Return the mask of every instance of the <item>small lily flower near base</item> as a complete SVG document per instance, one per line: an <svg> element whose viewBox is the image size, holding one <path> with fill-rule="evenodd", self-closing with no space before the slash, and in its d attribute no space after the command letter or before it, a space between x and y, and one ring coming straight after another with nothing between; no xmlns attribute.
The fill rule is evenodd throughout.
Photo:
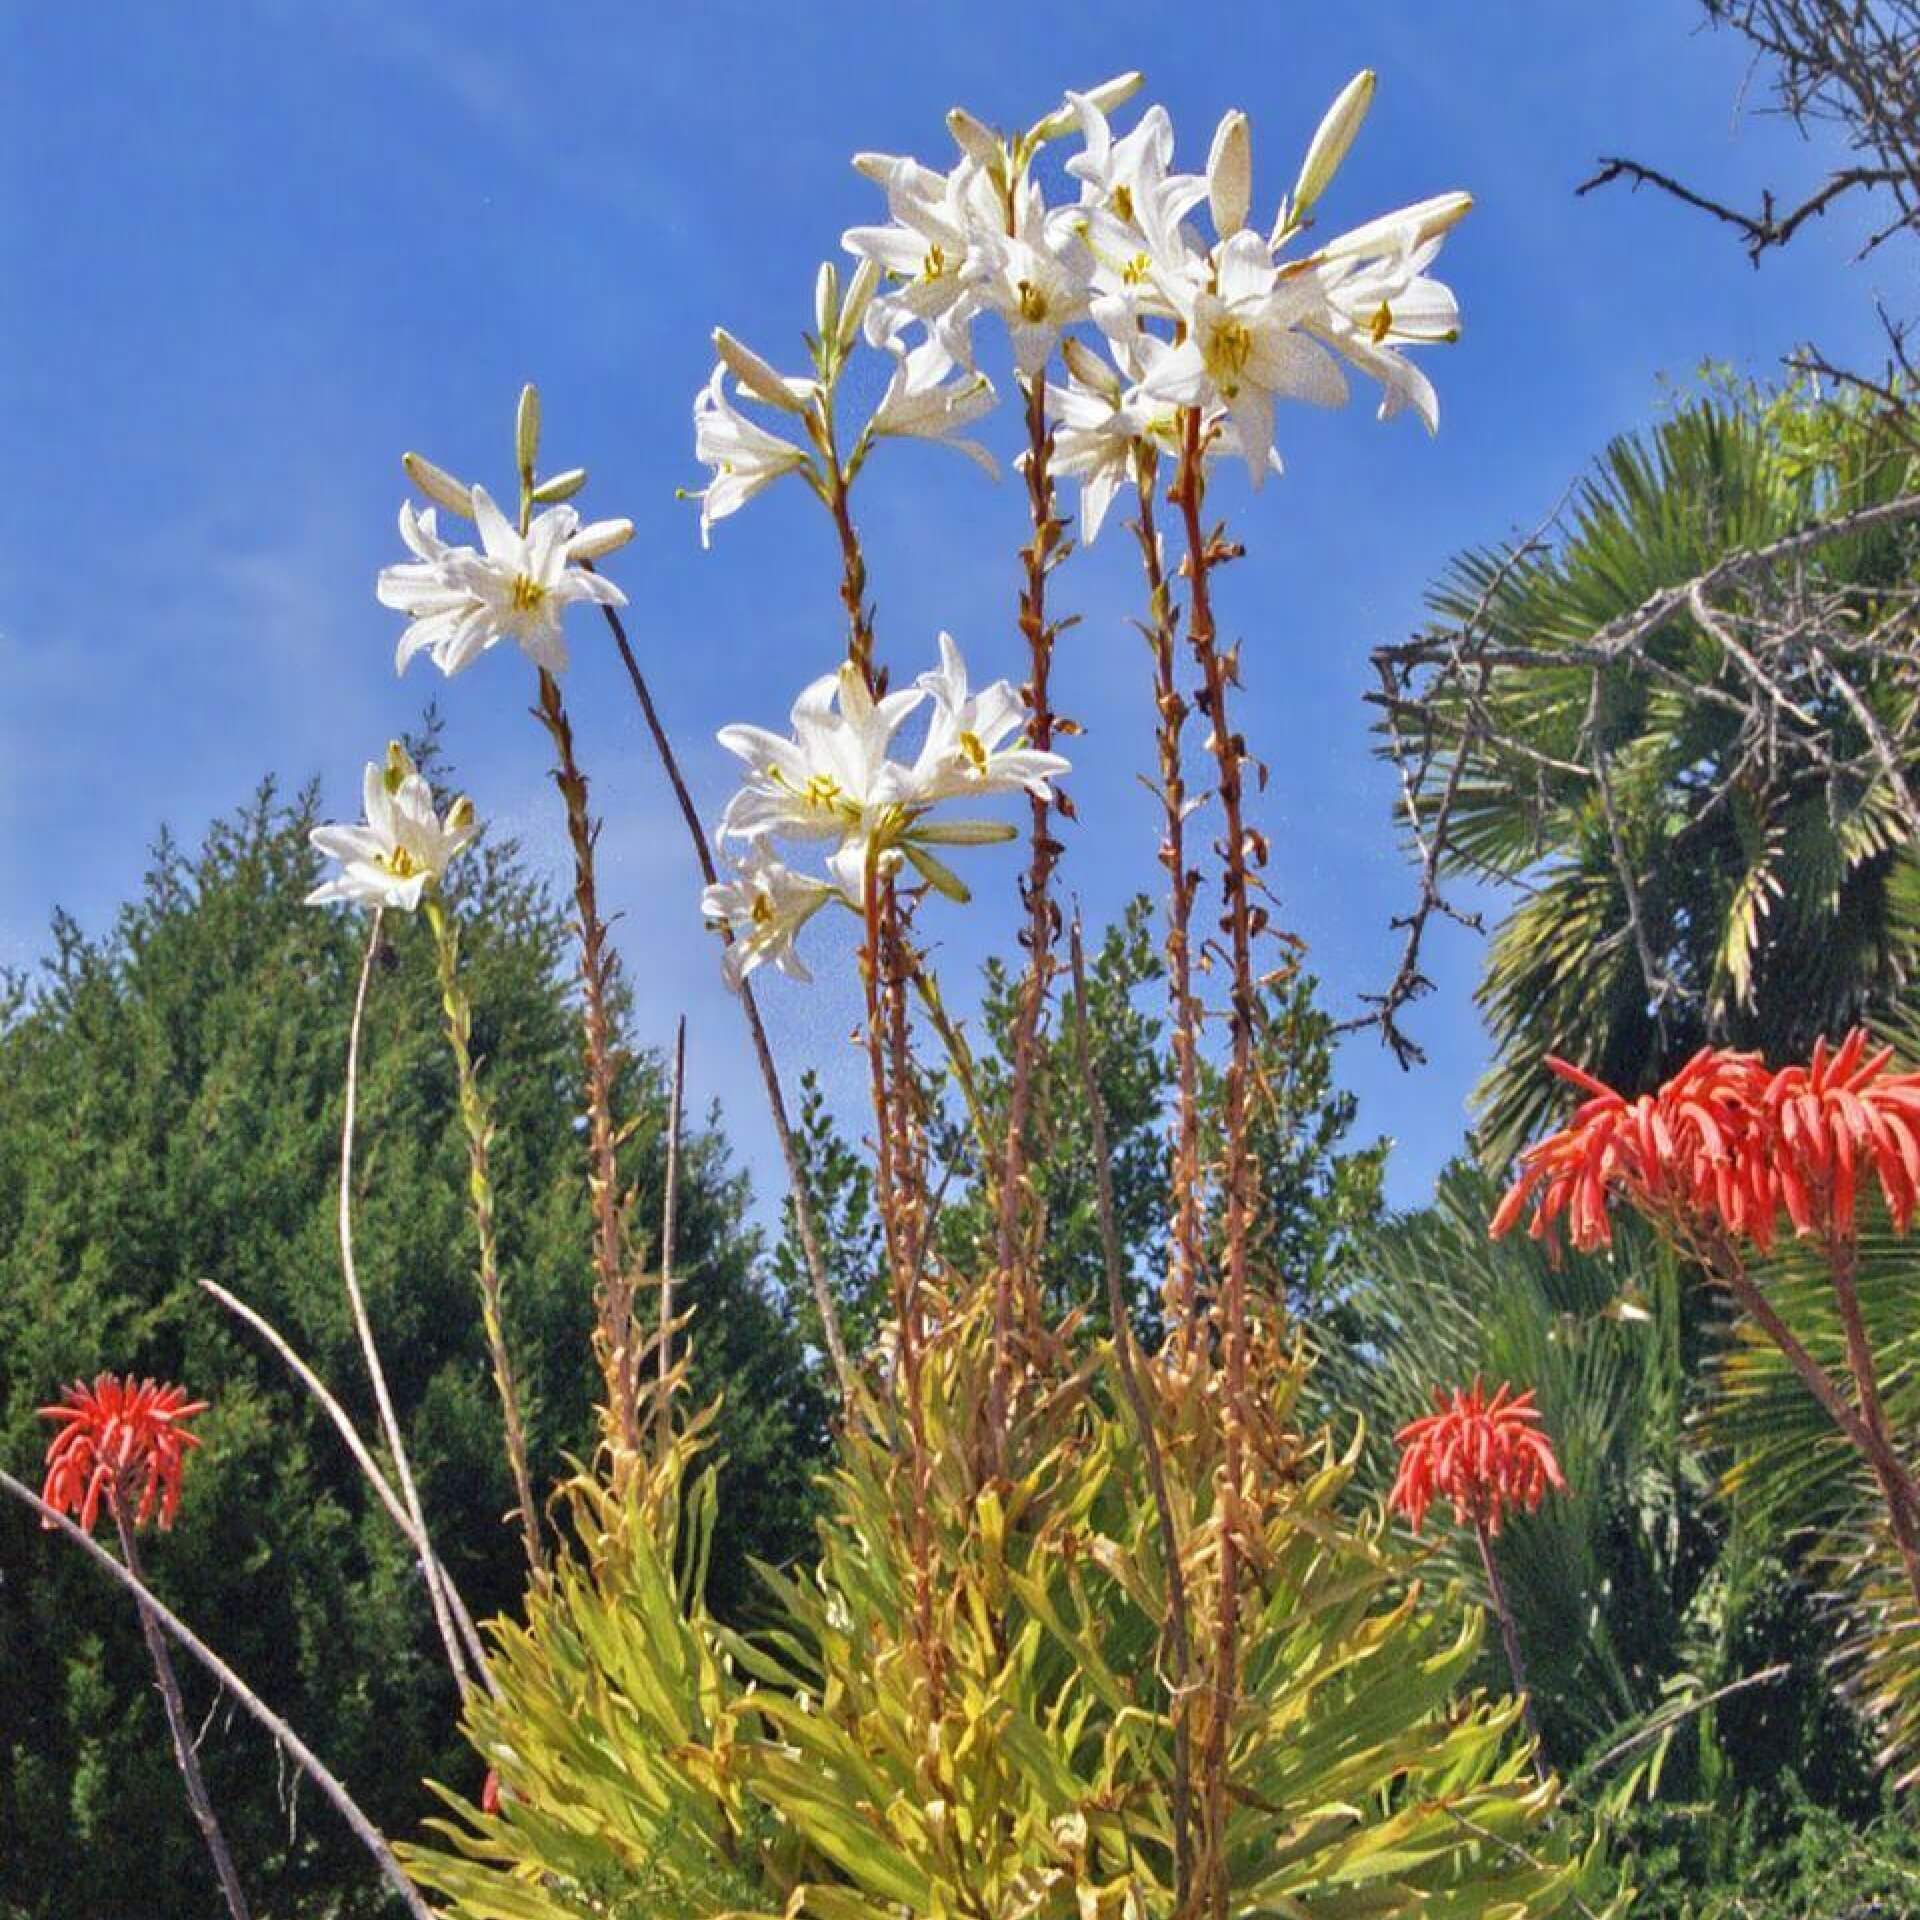
<svg viewBox="0 0 1920 1920"><path fill-rule="evenodd" d="M841 895L824 881L790 870L762 841L752 841L732 866L731 876L705 888L700 912L708 922L728 929L733 936L721 961L727 983L734 988L761 963L770 961L781 973L804 983L813 977L794 946L800 930L821 908Z"/></svg>
<svg viewBox="0 0 1920 1920"><path fill-rule="evenodd" d="M932 723L911 777L915 800L922 805L946 799L1023 790L1042 800L1050 797L1049 781L1070 771L1070 763L1061 755L1005 742L1020 740L1030 716L1024 701L1008 681L999 680L971 694L964 658L949 633L939 634L941 668L920 677L917 684L934 700Z"/></svg>
<svg viewBox="0 0 1920 1920"><path fill-rule="evenodd" d="M802 447L764 428L738 408L725 390L731 363L723 356L694 402L695 459L714 470L709 486L690 495L701 503L700 531L702 547L710 547L713 524L738 511L777 480L790 473L806 471L818 486L810 456Z"/></svg>
<svg viewBox="0 0 1920 1920"><path fill-rule="evenodd" d="M948 348L932 336L910 350L899 340L888 341L895 358L894 372L867 427L864 438L901 437L918 438L947 444L976 462L993 478L999 473L992 455L976 440L960 437L961 431L993 411L996 391L987 376L957 368Z"/></svg>
<svg viewBox="0 0 1920 1920"><path fill-rule="evenodd" d="M435 812L432 790L398 742L391 744L386 764L367 763L363 784L365 825L324 825L311 830L310 841L318 851L342 864L342 871L307 894L306 905L342 902L414 912L427 888L440 880L449 861L472 841L479 827L471 801L458 798L443 819Z"/></svg>
<svg viewBox="0 0 1920 1920"><path fill-rule="evenodd" d="M400 509L400 531L415 560L383 569L376 588L380 603L410 615L396 652L396 671L403 671L416 654L425 650L448 678L508 637L543 669L558 676L567 668L567 653L561 622L566 606L581 601L620 607L627 599L614 583L576 563L608 553L632 536L631 522L611 519L582 527L577 511L569 505L554 506L534 518L523 536L480 485L471 488L471 510L484 547L452 546L438 538L434 509L416 516L409 502Z"/></svg>
<svg viewBox="0 0 1920 1920"><path fill-rule="evenodd" d="M90 1384L80 1380L64 1390L61 1404L39 1408L40 1417L63 1423L48 1446L43 1501L57 1509L74 1514L83 1529L91 1534L103 1503L138 1528L157 1515L162 1531L170 1528L178 1508L185 1454L201 1443L184 1423L205 1410L209 1403L189 1401L182 1387L103 1372Z"/></svg>

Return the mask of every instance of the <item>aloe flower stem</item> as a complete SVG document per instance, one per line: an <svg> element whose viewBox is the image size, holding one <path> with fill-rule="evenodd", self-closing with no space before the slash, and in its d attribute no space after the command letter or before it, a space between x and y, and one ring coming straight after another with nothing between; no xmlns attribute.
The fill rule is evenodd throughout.
<svg viewBox="0 0 1920 1920"><path fill-rule="evenodd" d="M472 1006L459 975L459 935L440 902L429 896L424 906L435 938L439 983L449 1045L456 1067L460 1111L469 1149L469 1195L478 1246L482 1323L502 1411L504 1436L518 1504L518 1515L530 1571L537 1579L545 1576L546 1560L532 1484L525 1428L505 1332L490 1163L493 1128L490 1105L479 1086L477 1068L471 1052Z"/></svg>
<svg viewBox="0 0 1920 1920"><path fill-rule="evenodd" d="M353 1245L352 1186L360 1050L366 1004L373 965L381 946L383 909L372 914L351 1016L341 1138L338 1208L338 1234L345 1287L375 1399L381 1430L394 1463L400 1494L410 1518L420 1564L434 1617L456 1685L464 1696L473 1679L452 1622L418 1492L359 1283Z"/></svg>
<svg viewBox="0 0 1920 1920"><path fill-rule="evenodd" d="M146 1583L134 1536L117 1491L110 1502L127 1570L138 1585L135 1598L143 1636L158 1680L170 1732L192 1813L211 1857L232 1920L251 1920L247 1900L201 1773L176 1673L161 1630L145 1592Z"/></svg>
<svg viewBox="0 0 1920 1920"><path fill-rule="evenodd" d="M236 1673L155 1596L140 1577L103 1548L80 1527L7 1472L0 1470L0 1489L36 1512L45 1526L59 1529L102 1571L129 1591L158 1625L212 1674L218 1684L239 1701L308 1775L368 1849L414 1920L435 1919L400 1867L386 1841L340 1783L282 1718L269 1709Z"/></svg>
<svg viewBox="0 0 1920 1920"><path fill-rule="evenodd" d="M1499 1573L1488 1522L1476 1516L1475 1531L1489 1594L1499 1623L1506 1657L1516 1696L1520 1701L1523 1718L1533 1745L1533 1763L1537 1777L1544 1785L1549 1777L1511 1605Z"/></svg>

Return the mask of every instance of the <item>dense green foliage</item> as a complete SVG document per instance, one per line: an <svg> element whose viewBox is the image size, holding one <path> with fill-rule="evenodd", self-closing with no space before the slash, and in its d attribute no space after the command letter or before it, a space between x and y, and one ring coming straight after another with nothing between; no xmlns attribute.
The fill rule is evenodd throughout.
<svg viewBox="0 0 1920 1920"><path fill-rule="evenodd" d="M346 1026L367 920L300 905L318 864L306 845L312 796L287 804L268 787L190 853L162 837L141 897L97 940L63 919L44 980L14 985L0 1034L0 1450L29 1478L46 1438L34 1411L72 1377L108 1367L172 1376L211 1401L179 1525L147 1554L156 1586L292 1721L389 1829L406 1832L424 1812L423 1775L471 1770L453 1742L453 1693L407 1560L332 1430L270 1352L196 1287L210 1277L259 1308L333 1385L369 1434L373 1412L339 1277L334 1215ZM0 1532L0 1912L152 1920L204 1915L215 1895L189 1819L131 1610L76 1558L11 1508ZM426 929L392 915L367 1018L356 1192L359 1267L438 1542L477 1616L517 1605L523 1571L478 1318L462 1139ZM481 1069L500 1123L494 1161L509 1335L529 1390L536 1486L546 1488L594 1436L585 1188L573 1118L581 1102L567 922L508 847L491 847L453 874ZM761 1288L743 1181L711 1128L685 1142L677 1267L700 1330L695 1391L727 1394L720 1433L729 1522L713 1568L716 1608L738 1607L748 1590L747 1553L785 1560L807 1539L807 1481L826 1418L778 1298ZM328 1810L276 1771L267 1741L224 1708L202 1750L213 1794L261 1911L319 1914L377 1911L367 1860ZM639 1223L659 1218L662 1105L658 1064L643 1055L625 1069L621 1110L639 1117L629 1165ZM195 1721L213 1702L201 1675L182 1675Z"/></svg>
<svg viewBox="0 0 1920 1920"><path fill-rule="evenodd" d="M1576 494L1563 540L1514 564L1492 549L1460 555L1432 599L1444 622L1474 624L1503 654L1478 702L1487 719L1467 754L1448 842L1456 869L1524 885L1495 932L1478 992L1498 1054L1475 1099L1484 1154L1496 1166L1535 1133L1560 1098L1539 1057L1557 1049L1632 1092L1656 1084L1704 1042L1760 1047L1777 1060L1805 1055L1814 1037L1891 1007L1920 964L1920 890L1897 795L1834 674L1839 671L1888 736L1903 739L1911 688L1890 655L1849 656L1849 641L1894 607L1920 552L1912 522L1883 524L1819 547L1804 559L1805 594L1845 590L1849 604L1826 612L1834 672L1790 646L1774 681L1813 724L1753 725L1754 693L1731 620L1710 631L1683 603L1645 640L1645 663L1625 654L1598 673L1565 650L1739 552L1907 491L1916 465L1891 430L1857 407L1737 394L1692 401L1648 433L1619 438ZM1601 755L1640 915L1635 935L1603 792L1589 765ZM1469 691L1458 684L1435 698L1435 720L1457 731ZM1671 991L1656 1006L1640 950L1640 938ZM1762 582L1748 611L1764 615L1769 588Z"/></svg>

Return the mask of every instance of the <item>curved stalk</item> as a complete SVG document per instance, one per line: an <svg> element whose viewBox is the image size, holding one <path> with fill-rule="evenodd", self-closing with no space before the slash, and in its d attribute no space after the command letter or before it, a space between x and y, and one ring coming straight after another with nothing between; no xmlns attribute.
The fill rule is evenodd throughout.
<svg viewBox="0 0 1920 1920"><path fill-rule="evenodd" d="M138 1578L66 1516L43 1501L22 1483L0 1468L0 1489L38 1513L43 1525L60 1530L102 1570L128 1590L170 1636L212 1674L216 1681L246 1708L313 1781L372 1855L414 1920L435 1920L433 1915L405 1875L380 1832L355 1803L339 1780L324 1766L287 1723L262 1702L234 1671L168 1608Z"/></svg>
<svg viewBox="0 0 1920 1920"><path fill-rule="evenodd" d="M352 1227L352 1178L361 1038L373 963L380 947L384 909L376 909L372 916L351 1015L341 1140L337 1224L343 1274L350 1309L373 1390L381 1431L393 1460L401 1496L409 1516L434 1617L457 1688L463 1696L473 1682L452 1622L423 1510L357 1276Z"/></svg>

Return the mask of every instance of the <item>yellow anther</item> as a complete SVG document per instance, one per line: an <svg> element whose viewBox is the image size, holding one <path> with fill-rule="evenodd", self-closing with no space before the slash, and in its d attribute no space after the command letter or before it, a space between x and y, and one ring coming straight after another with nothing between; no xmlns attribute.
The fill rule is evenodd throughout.
<svg viewBox="0 0 1920 1920"><path fill-rule="evenodd" d="M988 769L988 758L983 745L976 733L962 730L958 736L958 745L978 776L985 777Z"/></svg>
<svg viewBox="0 0 1920 1920"><path fill-rule="evenodd" d="M1369 330L1372 341L1377 344L1387 337L1394 324L1392 311L1389 303L1383 300L1371 320Z"/></svg>
<svg viewBox="0 0 1920 1920"><path fill-rule="evenodd" d="M547 596L547 590L527 574L517 574L514 579L511 590L511 607L516 612L532 612L540 606Z"/></svg>
<svg viewBox="0 0 1920 1920"><path fill-rule="evenodd" d="M1046 293L1029 280L1023 279L1016 283L1019 313L1022 319L1029 324L1039 324L1047 318L1048 304Z"/></svg>

